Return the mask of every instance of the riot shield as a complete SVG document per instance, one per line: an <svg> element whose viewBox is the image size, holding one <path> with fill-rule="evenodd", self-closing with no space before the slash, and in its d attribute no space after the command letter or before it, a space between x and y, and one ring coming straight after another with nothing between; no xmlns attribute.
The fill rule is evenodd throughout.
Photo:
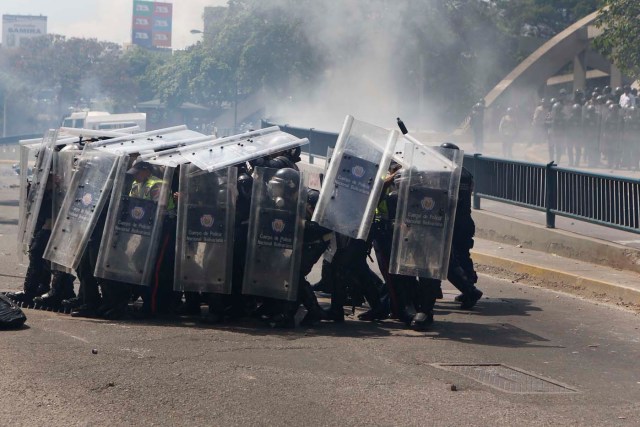
<svg viewBox="0 0 640 427"><path fill-rule="evenodd" d="M203 170L213 171L290 149L309 143L308 139L301 139L287 133L280 131L278 126L267 128L187 146L155 155L146 155L142 158L154 164L167 165L172 165L176 162L181 163L190 162Z"/></svg>
<svg viewBox="0 0 640 427"><path fill-rule="evenodd" d="M42 138L36 141L31 140L29 141L20 141L19 182L19 208L18 231L18 236L23 236L26 224L26 207L28 190L35 164L38 158L37 154L42 144ZM20 263L24 255L24 251L22 239L17 238L18 248L17 252Z"/></svg>
<svg viewBox="0 0 640 427"><path fill-rule="evenodd" d="M54 151L53 164L51 177L52 181L52 223L55 224L61 210L65 197L69 190L74 172L78 161L83 151L74 149L72 150ZM52 262L52 269L66 272L72 274L72 269Z"/></svg>
<svg viewBox="0 0 640 427"><path fill-rule="evenodd" d="M51 190L47 185L51 168L54 148L57 138L57 131L53 130L49 130L45 135L39 148L36 161L33 170L33 175L26 192L24 208L21 210L23 214L22 220L19 224L18 240L20 247L20 251L25 254L27 253L35 232L36 226L40 212L40 208L46 192Z"/></svg>
<svg viewBox="0 0 640 427"><path fill-rule="evenodd" d="M195 141L198 142L212 138L188 129L184 126L171 127L173 128L159 129L154 131L118 137L102 141L91 143L92 147L100 151L122 154L141 153L152 153L155 151L188 143Z"/></svg>
<svg viewBox="0 0 640 427"><path fill-rule="evenodd" d="M52 234L46 249L44 258L71 269L76 269L78 265L103 208L107 201L113 182L113 175L119 162L126 162L127 156L118 157L110 153L101 152L86 146L84 151L78 160L75 172L72 177L69 189L61 205L60 212L52 230Z"/></svg>
<svg viewBox="0 0 640 427"><path fill-rule="evenodd" d="M138 285L150 285L162 231L163 222L168 205L174 168L166 167L155 167L148 179L138 183L132 175L128 174L129 162L121 162L116 172L101 246L96 263L95 276L116 281Z"/></svg>
<svg viewBox="0 0 640 427"><path fill-rule="evenodd" d="M445 280L447 274L463 158L463 151L437 147L428 147L407 141L405 148L405 160L408 166L402 170L399 181L398 202L394 227L392 250L390 260L389 273Z"/></svg>
<svg viewBox="0 0 640 427"><path fill-rule="evenodd" d="M303 223L306 198L302 196L302 176L296 185L288 186L286 190L278 190L278 185L274 175L279 171L275 169L257 167L255 171L249 224L248 243L243 284L243 293L253 295L291 301L296 301L303 236Z"/></svg>
<svg viewBox="0 0 640 427"><path fill-rule="evenodd" d="M178 291L204 292L224 294L231 294L231 277L233 256L234 226L236 194L237 168L233 167L213 172L202 171L194 165L181 165L179 187L178 216L174 289Z"/></svg>
<svg viewBox="0 0 640 427"><path fill-rule="evenodd" d="M352 116L347 116L330 161L320 194L320 198L313 215L313 220L322 226L355 239L367 239L373 217L383 185L383 178L387 172L397 140L400 134L398 131L384 129L356 120Z"/></svg>

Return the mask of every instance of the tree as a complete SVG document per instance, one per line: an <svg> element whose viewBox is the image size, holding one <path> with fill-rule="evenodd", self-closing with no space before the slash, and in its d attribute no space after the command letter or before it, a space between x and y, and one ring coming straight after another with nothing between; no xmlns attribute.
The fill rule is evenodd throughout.
<svg viewBox="0 0 640 427"><path fill-rule="evenodd" d="M603 29L603 34L595 39L595 43L597 48L608 57L626 74L635 78L640 78L640 3L636 0L606 0L606 7L600 12L597 22L597 26Z"/></svg>

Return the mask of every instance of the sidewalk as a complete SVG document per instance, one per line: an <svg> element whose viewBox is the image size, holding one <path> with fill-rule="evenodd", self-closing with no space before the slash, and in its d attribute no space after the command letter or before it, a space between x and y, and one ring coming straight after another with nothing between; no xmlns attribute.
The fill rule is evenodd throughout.
<svg viewBox="0 0 640 427"><path fill-rule="evenodd" d="M632 272L619 270L573 259L565 258L552 254L533 250L507 244L480 239L475 239L475 246L472 252L472 257L480 272L498 273L509 278L515 283L522 281L528 284L532 284L620 305L640 308L640 274Z"/></svg>

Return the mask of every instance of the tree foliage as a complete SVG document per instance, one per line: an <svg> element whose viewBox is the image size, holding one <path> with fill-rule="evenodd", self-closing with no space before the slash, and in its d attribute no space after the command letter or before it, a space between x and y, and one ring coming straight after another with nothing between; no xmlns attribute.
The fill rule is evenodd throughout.
<svg viewBox="0 0 640 427"><path fill-rule="evenodd" d="M640 3L636 0L606 0L606 6L598 16L597 25L603 29L603 34L595 39L596 46L607 56L625 73L636 78L640 78Z"/></svg>

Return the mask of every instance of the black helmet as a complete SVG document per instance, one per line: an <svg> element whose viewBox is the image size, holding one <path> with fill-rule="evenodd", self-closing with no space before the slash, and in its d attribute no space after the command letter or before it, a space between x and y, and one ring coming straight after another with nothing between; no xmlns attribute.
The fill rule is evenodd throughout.
<svg viewBox="0 0 640 427"><path fill-rule="evenodd" d="M270 196L275 199L290 196L296 192L299 186L300 178L299 172L291 168L281 168L272 176L267 185Z"/></svg>
<svg viewBox="0 0 640 427"><path fill-rule="evenodd" d="M622 87L616 87L615 92L616 95L618 96L622 95L623 91Z"/></svg>
<svg viewBox="0 0 640 427"><path fill-rule="evenodd" d="M301 146L298 146L289 150L288 151L286 155L291 159L294 160L299 160L300 158L301 150Z"/></svg>
<svg viewBox="0 0 640 427"><path fill-rule="evenodd" d="M552 106L559 101L558 100L557 98L556 98L551 98L549 104Z"/></svg>
<svg viewBox="0 0 640 427"><path fill-rule="evenodd" d="M319 191L314 189L308 188L307 191L307 204L315 208L319 199L320 192Z"/></svg>
<svg viewBox="0 0 640 427"><path fill-rule="evenodd" d="M600 94L601 90L599 87L594 87L593 92L593 93L598 94Z"/></svg>
<svg viewBox="0 0 640 427"><path fill-rule="evenodd" d="M609 86L605 86L602 91L603 94L607 95L611 93L611 87Z"/></svg>
<svg viewBox="0 0 640 427"><path fill-rule="evenodd" d="M567 91L564 89L560 89L559 94L561 96L565 96L567 95Z"/></svg>
<svg viewBox="0 0 640 427"><path fill-rule="evenodd" d="M606 97L602 95L598 95L598 96L596 100L598 104L604 104L606 101Z"/></svg>
<svg viewBox="0 0 640 427"><path fill-rule="evenodd" d="M450 142L445 142L440 145L441 148L456 150L459 150L459 148L457 145Z"/></svg>

